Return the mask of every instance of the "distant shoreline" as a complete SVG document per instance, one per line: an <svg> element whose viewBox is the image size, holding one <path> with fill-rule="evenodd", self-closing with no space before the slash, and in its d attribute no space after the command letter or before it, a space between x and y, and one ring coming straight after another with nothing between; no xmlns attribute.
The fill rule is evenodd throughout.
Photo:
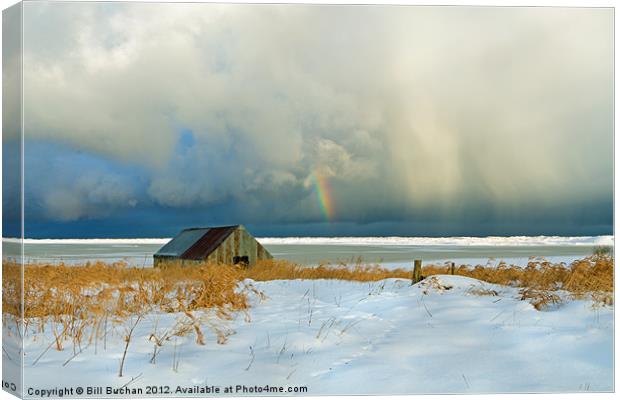
<svg viewBox="0 0 620 400"><path fill-rule="evenodd" d="M260 243L271 245L356 245L363 246L368 245L387 246L391 245L424 246L566 246L614 246L613 235L602 235L600 236L498 236L476 237L463 236L449 237L403 237L399 236L385 237L270 237L256 238ZM26 238L23 243L31 244L164 244L172 238L113 238L65 239L36 239ZM20 243L20 238L3 238L3 242L10 243Z"/></svg>

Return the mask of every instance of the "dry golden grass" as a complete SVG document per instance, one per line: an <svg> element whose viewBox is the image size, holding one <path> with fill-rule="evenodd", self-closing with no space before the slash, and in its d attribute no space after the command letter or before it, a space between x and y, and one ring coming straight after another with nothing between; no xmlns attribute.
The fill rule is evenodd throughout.
<svg viewBox="0 0 620 400"><path fill-rule="evenodd" d="M284 279L334 279L356 281L376 281L388 278L411 279L412 271L407 269L387 269L374 265L365 265L360 261L354 266L338 266L324 265L308 267L282 260L260 261L251 268L226 265L200 264L189 266L170 264L163 268L135 268L120 264L88 263L80 266L56 265L24 265L24 324L34 324L41 330L51 328L56 339L55 347L60 351L68 337L78 348L83 341L90 343L107 332L107 324L123 324L129 319L152 312L180 313L186 317L174 330L166 333L165 339L194 332L197 342L204 343L203 324L217 332L219 342L225 342L227 334L215 324L196 317L195 311L210 310L222 319L230 318L233 312L246 312L249 307L248 292L263 296L249 284L239 284L246 279L261 281ZM564 290L576 297L589 296L596 302L613 305L613 257L604 254L585 258L568 265L551 263L544 261L533 261L525 268L503 264L496 267L473 267L461 266L455 269L455 274L473 278L490 283L523 288L520 295L540 309L560 301L553 291ZM21 299L19 295L22 269L19 264L5 261L3 265L3 316L20 316ZM423 277L449 273L449 267L428 265L422 268ZM158 343L163 340L154 335L153 342Z"/></svg>
<svg viewBox="0 0 620 400"><path fill-rule="evenodd" d="M350 266L341 265L335 266L324 264L314 267L307 267L284 260L266 260L259 262L250 268L238 270L239 275L244 279L248 278L257 281L279 280L290 279L332 279L367 282L368 281L376 281L391 278L400 278L411 279L411 270L399 269L389 270L376 265L365 265L359 260L356 265Z"/></svg>
<svg viewBox="0 0 620 400"><path fill-rule="evenodd" d="M584 293L601 291L606 292L613 292L613 274L614 262L612 257L587 257L568 265L551 263L547 261L532 261L524 268L517 266L501 263L496 267L487 267L479 266L473 267L461 266L455 270L455 274L466 276L490 283L543 290L556 290L560 289L575 293ZM435 266L424 266L421 273L425 276L447 273L447 267Z"/></svg>
<svg viewBox="0 0 620 400"><path fill-rule="evenodd" d="M464 265L455 270L455 274L466 276L490 283L523 288L520 290L521 300L529 301L537 310L545 310L561 303L561 298L555 291L562 290L570 293L573 298L589 297L597 305L613 305L614 273L613 269L614 265L613 257L608 254L596 254L568 265L560 263L553 264L547 261L530 261L525 268L501 263L496 267L488 267L478 266L471 268ZM428 266L423 268L423 276L448 273L449 268L438 266ZM498 294L494 291L488 292L484 290L476 292L475 289L470 293L480 295Z"/></svg>
<svg viewBox="0 0 620 400"><path fill-rule="evenodd" d="M469 277L490 283L518 287L529 290L523 297L531 300L535 307L542 309L546 304L555 303L557 295L548 292L559 290L567 291L577 298L589 295L594 301L613 305L613 258L608 255L596 255L576 261L568 266L561 263L554 264L543 260L532 260L525 268L504 263L500 263L497 267L469 266L462 265L454 270L455 274ZM399 278L410 279L413 271L404 269L387 269L374 265L364 265L359 260L355 266L341 266L337 267L326 265L310 268L281 260L261 262L249 269L238 271L242 277L259 281L281 279L337 279L357 281L376 281L388 278ZM423 277L451 273L448 266L427 265L422 268ZM486 295L497 294L494 290L488 293L479 293Z"/></svg>
<svg viewBox="0 0 620 400"><path fill-rule="evenodd" d="M484 287L480 287L476 286L471 288L467 291L470 294L478 296L497 296L500 294L495 290Z"/></svg>
<svg viewBox="0 0 620 400"><path fill-rule="evenodd" d="M221 268L215 265L202 265L191 268L170 268L165 271L151 268L128 268L122 265L108 265L100 263L79 266L55 265L27 265L23 268L24 278L24 324L26 328L31 327L40 333L49 328L55 338L54 348L61 351L67 339L72 341L76 355L84 342L89 344L101 337L105 338L111 329L140 318L150 312L181 313L184 317L168 334L167 338L194 333L198 343L204 344L203 323L216 332L219 341L225 341L225 334L216 324L202 320L194 314L197 310L213 310L219 318L230 318L233 312L248 310L247 291L255 290L249 285L239 288L239 278L235 268ZM21 303L19 287L21 268L19 264L3 262L3 317L7 323L19 316Z"/></svg>
<svg viewBox="0 0 620 400"><path fill-rule="evenodd" d="M26 318L68 314L80 316L84 313L105 313L120 317L145 311L154 307L166 312L187 312L210 308L239 310L248 308L247 299L244 293L237 291L238 279L236 271L232 268L221 268L215 265L202 265L192 268L172 268L165 271L151 268L129 268L122 266L96 263L82 266L50 265L27 265L24 269L24 313ZM19 273L19 265L3 263L3 273L7 275ZM15 307L6 303L5 312L15 311ZM16 293L15 288L6 288L5 292ZM9 278L7 282L15 281Z"/></svg>
<svg viewBox="0 0 620 400"><path fill-rule="evenodd" d="M578 296L590 293L604 292L609 293L613 292L613 277L614 259L608 256L594 256L578 260L567 266L562 263L553 264L547 261L530 261L525 268L504 263L500 263L497 267L487 267L479 266L473 267L461 266L455 270L455 275L461 275L496 284L541 290L564 290ZM448 268L444 266L431 266L423 267L423 275L427 276L448 273Z"/></svg>
<svg viewBox="0 0 620 400"><path fill-rule="evenodd" d="M555 293L551 291L545 290L538 290L530 288L524 288L519 292L521 296L520 300L526 300L530 302L537 310L544 310L549 308L552 306L560 304L562 302L562 298Z"/></svg>
<svg viewBox="0 0 620 400"><path fill-rule="evenodd" d="M411 279L412 271L405 269L386 269L376 265L365 265L360 262L353 266L320 265L316 267L307 267L284 260L265 260L250 268L238 266L207 264L184 266L172 263L163 268L135 268L120 264L88 263L80 266L31 264L24 267L24 312L26 318L73 315L78 319L91 315L107 315L120 318L154 309L165 312L192 312L197 310L214 309L223 314L248 308L247 291L254 288L238 289L239 282L245 279L260 281L287 279L334 279L356 281L376 281L388 278ZM539 290L564 290L577 295L613 292L613 259L609 256L592 256L567 265L533 260L525 268L500 263L497 267L461 266L455 269L455 274L473 278L490 283ZM19 315L20 302L18 297L21 268L19 264L4 261L3 266L3 313ZM422 270L423 277L449 273L449 266L426 265Z"/></svg>

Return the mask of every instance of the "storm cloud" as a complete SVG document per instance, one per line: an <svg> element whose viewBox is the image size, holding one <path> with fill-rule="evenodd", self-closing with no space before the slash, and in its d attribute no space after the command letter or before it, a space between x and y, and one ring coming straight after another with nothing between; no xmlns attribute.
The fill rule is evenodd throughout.
<svg viewBox="0 0 620 400"><path fill-rule="evenodd" d="M613 14L612 9L192 4L138 3L25 3L24 8L24 101L26 161L31 160L25 183L33 220L59 222L104 219L114 214L141 215L140 210L182 215L195 213L205 223L221 220L268 226L302 226L325 221L313 182L318 174L328 181L334 210L331 224L383 224L391 222L420 227L413 232L450 230L474 233L520 231L579 231L581 226L611 231L613 154ZM16 129L4 132L5 143L15 139ZM52 142L47 156L41 145Z"/></svg>

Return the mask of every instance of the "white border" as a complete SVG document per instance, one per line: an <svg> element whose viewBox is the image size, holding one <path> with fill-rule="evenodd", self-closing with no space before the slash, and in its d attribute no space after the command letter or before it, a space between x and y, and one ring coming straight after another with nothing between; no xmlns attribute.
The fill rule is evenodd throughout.
<svg viewBox="0 0 620 400"><path fill-rule="evenodd" d="M334 1L322 0L302 1L296 0L271 2L258 0L247 0L242 3L266 3L323 4L340 4L427 5L483 6L532 6L595 7L615 7L617 2L608 0L548 0L528 1L506 0L502 1L482 0L469 1L461 0L438 1L434 0L391 0L359 1L346 0ZM578 399L601 399L614 398L614 394L585 393L581 394L506 394L482 395L484 399L547 399L551 400ZM615 212L620 202L615 190L618 186L618 176L615 161L615 156L618 152L618 143L614 140L614 237L615 229L619 222L619 215ZM0 0L0 5L3 10L19 2L15 0ZM415 396L369 396L373 398L387 398L397 400L413 398ZM441 399L455 397L444 395L425 395L423 399ZM458 395L458 399L468 400L479 399L481 395ZM618 109L617 104L614 100L614 139L615 137ZM0 391L0 399L11 399L16 398L3 391ZM615 385L619 382L620 371L615 364ZM319 400L326 397L307 396L302 399ZM618 31L614 30L614 45L619 42ZM329 398L341 400L351 398L344 396L330 396ZM614 99L618 96L618 87L614 80ZM618 65L614 56L614 78L618 70ZM616 273L615 280L615 287L618 288L619 279ZM281 399L284 397L260 397L264 399ZM218 3L240 3L233 1L222 0ZM188 2L180 0L169 0L166 2ZM615 360L617 360L617 347L614 347ZM245 397L224 397L231 399L242 399ZM138 0L142 2L157 2L150 0ZM615 342L618 340L617 331L615 331ZM2 216L2 211L0 206L0 221ZM0 118L2 112L0 99ZM0 157L0 176L2 166ZM0 193L2 187L0 179ZM174 398L185 400L188 398ZM96 0L82 0L86 1L98 1ZM0 368L2 362L0 357ZM2 60L0 55L0 65Z"/></svg>

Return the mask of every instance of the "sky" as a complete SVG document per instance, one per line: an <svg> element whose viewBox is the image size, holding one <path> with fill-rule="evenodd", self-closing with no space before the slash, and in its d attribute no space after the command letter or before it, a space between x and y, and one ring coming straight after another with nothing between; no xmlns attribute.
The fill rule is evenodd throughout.
<svg viewBox="0 0 620 400"><path fill-rule="evenodd" d="M602 8L523 8L380 6L262 5L151 3L58 3L32 2L24 3L23 79L25 236L34 238L113 237L168 237L185 227L243 223L257 236L391 236L584 235L612 234L613 226L613 10ZM3 236L15 236L19 231L19 174L10 172L20 165L20 118L5 118L3 129ZM6 41L3 47L5 93L17 100L19 87L5 83L17 77L20 50ZM19 101L5 102L4 115L19 115Z"/></svg>

